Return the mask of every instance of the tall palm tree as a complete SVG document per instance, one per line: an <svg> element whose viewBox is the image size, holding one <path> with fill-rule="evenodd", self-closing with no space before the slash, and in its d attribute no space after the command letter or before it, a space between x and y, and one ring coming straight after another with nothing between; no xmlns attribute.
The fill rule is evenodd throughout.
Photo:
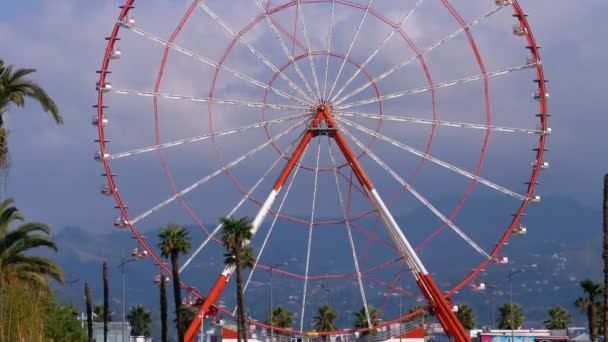
<svg viewBox="0 0 608 342"><path fill-rule="evenodd" d="M265 323L273 327L282 328L291 328L293 324L293 317L292 313L282 306L278 306L273 308L272 315L272 322L270 319Z"/></svg>
<svg viewBox="0 0 608 342"><path fill-rule="evenodd" d="M131 326L131 336L143 336L147 338L150 337L151 323L151 314L145 307L141 305L136 306L132 307L127 317L128 320Z"/></svg>
<svg viewBox="0 0 608 342"><path fill-rule="evenodd" d="M86 304L87 326L87 332L88 342L93 342L93 314L92 305L91 290L88 283L85 283L85 290Z"/></svg>
<svg viewBox="0 0 608 342"><path fill-rule="evenodd" d="M161 275L160 282L160 306L161 314L160 312L161 320L161 342L168 342L168 338L167 311L168 313L167 306L167 296L166 285L167 281L166 280L166 276Z"/></svg>
<svg viewBox="0 0 608 342"><path fill-rule="evenodd" d="M197 308L189 306L184 306L180 307L181 314L180 315L181 322L173 321L181 327L182 331L186 331L187 330L194 319L197 313Z"/></svg>
<svg viewBox="0 0 608 342"><path fill-rule="evenodd" d="M179 325L180 319L180 308L182 300L181 295L181 286L179 270L179 258L180 254L187 254L191 248L191 239L188 232L184 227L174 224L168 224L165 228L161 228L160 232L158 236L161 241L157 244L161 251L161 256L165 258L170 258L172 267L173 286L175 307L176 327L178 334L179 341L184 341L184 332Z"/></svg>
<svg viewBox="0 0 608 342"><path fill-rule="evenodd" d="M597 308L596 303L603 294L602 284L596 283L589 279L587 279L580 282L580 286L583 290L586 296L576 299L575 304L580 311L587 314L591 342L597 341Z"/></svg>
<svg viewBox="0 0 608 342"><path fill-rule="evenodd" d="M109 311L109 276L108 265L106 261L104 261L102 270L103 280L103 312L104 334L104 342L107 342L108 333Z"/></svg>
<svg viewBox="0 0 608 342"><path fill-rule="evenodd" d="M603 210L603 248L604 270L604 289L608 289L608 174L606 174L604 178L604 187ZM602 314L603 318L600 324L602 327L604 332L608 331L608 315L606 315L606 310L608 310L608 295L604 294L603 303L602 308L603 306Z"/></svg>
<svg viewBox="0 0 608 342"><path fill-rule="evenodd" d="M557 305L549 309L548 313L549 315L549 319L544 321L544 325L546 329L567 329L571 322L571 318L570 315L566 309L561 306Z"/></svg>
<svg viewBox="0 0 608 342"><path fill-rule="evenodd" d="M28 283L48 289L49 277L63 284L63 270L49 258L32 255L31 251L42 246L57 252L57 245L49 239L50 227L41 223L23 223L24 219L16 207L12 206L14 200L8 199L0 203L0 286L11 277L15 277ZM22 223L11 231L10 226L15 223Z"/></svg>
<svg viewBox="0 0 608 342"><path fill-rule="evenodd" d="M225 217L219 220L223 226L222 235L222 240L228 252L225 260L225 264L236 268L237 297L238 319L237 326L238 336L242 336L242 339L247 342L247 326L246 322L247 318L245 301L245 297L243 289L243 270L246 268L252 268L255 264L255 258L251 249L247 244L253 237L251 220L247 217L236 219Z"/></svg>
<svg viewBox="0 0 608 342"><path fill-rule="evenodd" d="M369 324L367 319L366 308L362 307L359 311L354 313L355 317L355 327L358 329L369 328ZM381 323L380 314L373 306L368 304L367 309L372 326L374 327ZM375 333L376 329L369 330L365 331L360 335L365 336L371 333Z"/></svg>
<svg viewBox="0 0 608 342"><path fill-rule="evenodd" d="M337 318L337 312L333 308L328 305L322 305L318 310L318 315L313 318L313 326L315 331L334 331L337 329L335 325L335 321ZM327 336L323 334L322 339L323 341L327 341Z"/></svg>
<svg viewBox="0 0 608 342"><path fill-rule="evenodd" d="M14 106L23 108L25 105L25 99L28 98L32 99L40 104L45 112L50 113L56 124L62 124L63 120L60 114L57 106L48 94L37 84L25 77L35 72L35 69L17 69L12 65L5 65L3 60L0 58L0 169L6 169L8 165L8 156L7 131L4 125L4 115Z"/></svg>
<svg viewBox="0 0 608 342"><path fill-rule="evenodd" d="M517 329L523 325L525 318L522 307L518 304L505 303L499 308L498 329Z"/></svg>
<svg viewBox="0 0 608 342"><path fill-rule="evenodd" d="M476 325L476 319L472 309L470 305L464 304L460 304L462 305L458 305L458 310L456 314L456 316L462 325L466 330L470 330L475 329Z"/></svg>

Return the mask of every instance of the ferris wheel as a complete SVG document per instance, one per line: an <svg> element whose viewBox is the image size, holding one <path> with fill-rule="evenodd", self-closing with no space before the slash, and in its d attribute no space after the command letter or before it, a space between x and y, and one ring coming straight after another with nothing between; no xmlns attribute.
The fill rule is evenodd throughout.
<svg viewBox="0 0 608 342"><path fill-rule="evenodd" d="M518 1L378 0L196 0L186 4L158 1L140 2L125 0L110 35L99 74L97 112L92 121L98 132L96 159L104 165L102 195L114 197L118 212L113 226L131 231L138 241L134 254L151 258L161 268L161 277L171 274L155 246L142 233L171 222L192 226L193 248L180 267L184 287L199 311L185 337L192 342L201 326L201 318L213 314L234 315L230 277L235 269L223 265L220 217L251 217L254 237L249 243L256 255L256 266L247 271L245 287L250 299L265 294L268 275L279 285L274 301L287 305L294 315L292 328L269 327L266 322L268 310L250 310L250 325L295 334L310 332L317 307L334 299L344 313L361 311L365 325L354 327L344 322L336 331L316 331L321 335L362 332L389 326L430 308L448 334L459 341L469 340L456 318L450 298L461 290L482 291L486 288L481 271L511 263L505 244L512 235L525 235L528 231L522 219L529 204L541 201L536 189L541 171L547 168L545 142L550 132L547 107L548 94L540 54L526 15ZM393 310L404 295L412 304L425 302L429 305L407 314Z"/></svg>

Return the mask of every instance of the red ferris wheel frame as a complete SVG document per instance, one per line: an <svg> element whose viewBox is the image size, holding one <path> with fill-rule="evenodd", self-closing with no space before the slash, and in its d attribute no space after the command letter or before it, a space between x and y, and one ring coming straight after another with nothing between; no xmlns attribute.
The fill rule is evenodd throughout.
<svg viewBox="0 0 608 342"><path fill-rule="evenodd" d="M536 64L538 92L539 96L540 110L538 114L542 130L549 132L548 122L546 82L540 57L539 48L535 40L525 14L517 1L505 1L497 0L496 3L511 3L520 26L524 31L533 60ZM108 42L101 69L99 80L98 100L95 106L97 110L100 151L103 157L106 152L106 144L102 122L104 118L104 95L102 89L106 81L106 77L109 72L109 64L111 55L118 37L121 21L127 18L129 12L133 7L135 0L126 0L118 17L118 21L114 26L111 35L107 38ZM166 265L159 259L133 225L129 223L129 216L117 190L115 175L111 172L109 161L103 160L105 176L122 216L126 221L131 230L142 246L148 250L153 259L166 273L170 273ZM526 195L531 201L535 196L534 190L542 165L547 135L541 133L536 151L535 165L532 172ZM530 200L522 202L516 213L512 222L491 253L491 258L497 255L518 224ZM489 259L483 262L451 290L441 296L448 298L476 277L479 272L492 260ZM196 0L186 15L179 24L170 41L174 40L196 6ZM463 26L466 24L447 0L441 0L444 4ZM473 188L471 187L459 204L455 214ZM476 53L483 73L486 73L480 56ZM186 204L179 199L182 204L194 217L196 216ZM162 67L159 73L158 87L165 67ZM186 288L195 293L202 298L198 293L185 284L181 284ZM467 34L473 45L475 44L471 34L467 29ZM449 322L442 321L443 325L450 331ZM381 324L387 325L399 319ZM166 53L163 59L163 66L166 61ZM156 112L157 99L155 96L155 108ZM197 219L198 223L202 226L201 222ZM162 162L166 169L166 164ZM169 176L173 187L173 182ZM261 326L265 325L256 323Z"/></svg>

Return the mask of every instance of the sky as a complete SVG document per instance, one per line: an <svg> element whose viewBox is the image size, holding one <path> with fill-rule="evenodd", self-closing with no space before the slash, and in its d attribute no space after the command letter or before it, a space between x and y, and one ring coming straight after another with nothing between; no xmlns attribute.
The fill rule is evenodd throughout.
<svg viewBox="0 0 608 342"><path fill-rule="evenodd" d="M95 82L105 46L104 38L111 30L119 2L114 0L102 1L61 0L47 1L22 0L5 4L0 15L0 54L6 63L22 67L35 67L39 71L32 77L56 99L66 123L58 127L34 104L29 102L26 110L13 110L9 115L8 124L10 131L11 166L2 195L16 198L17 204L29 219L47 222L58 229L67 226L77 226L94 231L108 230L113 216L112 203L99 195L101 167L94 159L96 132L90 123L93 112L91 107L96 101ZM536 37L542 48L543 63L549 84L552 135L549 140L547 160L552 168L542 176L542 195L574 198L596 209L600 204L602 175L608 171L608 144L603 143L608 120L605 114L608 103L603 87L607 76L602 35L608 28L602 16L608 9L608 4L601 0L570 1L522 0L521 4L527 12ZM152 31L166 38L187 6L184 1L151 1L138 7L140 22ZM118 81L132 81L131 86L149 90L155 74L161 50L156 48L154 58L143 51L129 62L139 75L146 75L135 80L128 74L116 72ZM146 124L128 119L119 133L134 139L148 137L138 129ZM168 84L187 84L186 89L196 89L197 78L209 75L182 75L177 77L168 76ZM236 25L251 14L236 5L229 20ZM496 50L488 48L488 55L500 59L502 54L509 53L495 43ZM203 38L213 40L218 31L203 31ZM237 51L237 58L251 58L244 49ZM124 109L141 105L135 99L132 104L126 103ZM137 199L147 196L145 190L139 194L135 193L132 198ZM233 94L228 81L222 91ZM128 41L121 46L125 53L131 48ZM260 39L261 31L253 33L251 39ZM192 107L176 108L186 114ZM144 42L133 42L134 51ZM185 37L193 38L197 27ZM450 196L438 190L438 196ZM498 148L508 151L509 145ZM413 35L417 27L412 26Z"/></svg>

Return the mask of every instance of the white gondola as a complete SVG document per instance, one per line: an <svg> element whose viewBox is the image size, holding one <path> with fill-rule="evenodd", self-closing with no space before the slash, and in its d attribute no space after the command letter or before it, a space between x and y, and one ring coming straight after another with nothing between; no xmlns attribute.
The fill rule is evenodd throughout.
<svg viewBox="0 0 608 342"><path fill-rule="evenodd" d="M494 259L494 263L498 265L505 265L509 263L509 258L506 256L499 256L501 257L497 257Z"/></svg>
<svg viewBox="0 0 608 342"><path fill-rule="evenodd" d="M165 282L165 283L169 282L169 278L170 277L166 276L157 275L154 280L154 283L158 285L161 284L161 277L163 277Z"/></svg>
<svg viewBox="0 0 608 342"><path fill-rule="evenodd" d="M134 248L131 254L132 257L136 259L140 259L146 257L148 254L147 250L146 250L142 248Z"/></svg>
<svg viewBox="0 0 608 342"><path fill-rule="evenodd" d="M452 312L457 313L459 311L459 307L457 305L453 305L452 308Z"/></svg>
<svg viewBox="0 0 608 342"><path fill-rule="evenodd" d="M533 93L533 98L536 100L540 101L542 98L540 91L539 92L538 90ZM545 93L545 98L548 99L549 97L549 93Z"/></svg>
<svg viewBox="0 0 608 342"><path fill-rule="evenodd" d="M135 19L133 18L135 17L129 16L128 16L125 21L124 21L126 25L130 27L134 27L136 23Z"/></svg>
<svg viewBox="0 0 608 342"><path fill-rule="evenodd" d="M512 0L495 0L495 4L498 6L505 6L510 5L512 4Z"/></svg>
<svg viewBox="0 0 608 342"><path fill-rule="evenodd" d="M542 161L540 164L540 168L543 169L548 169L549 167L549 163L546 161ZM535 167L539 164L537 160L536 160L532 162L532 166Z"/></svg>
<svg viewBox="0 0 608 342"><path fill-rule="evenodd" d="M108 91L112 90L112 85L110 81L106 81L102 87L100 88L100 85L98 81L96 85L97 87L95 88L99 91L101 89L102 92L105 93L110 92Z"/></svg>
<svg viewBox="0 0 608 342"><path fill-rule="evenodd" d="M519 235L526 235L527 233L527 227L522 224L519 224L513 231L514 234Z"/></svg>
<svg viewBox="0 0 608 342"><path fill-rule="evenodd" d="M514 25L513 30L513 34L516 36L524 36L527 34L527 30L524 26L518 25Z"/></svg>
<svg viewBox="0 0 608 342"><path fill-rule="evenodd" d="M122 53L120 49L116 48L115 47L111 53L110 58L113 59L120 59L122 57Z"/></svg>
<svg viewBox="0 0 608 342"><path fill-rule="evenodd" d="M100 189L101 194L105 196L109 196L113 195L113 191L111 187L109 185L105 184L106 185L102 185L101 190Z"/></svg>
<svg viewBox="0 0 608 342"><path fill-rule="evenodd" d="M97 161L101 162L107 158L110 155L106 153L102 154L100 151L96 151L95 156L94 154L94 159Z"/></svg>
<svg viewBox="0 0 608 342"><path fill-rule="evenodd" d="M478 292L485 291L486 289L486 285L485 283L480 281L477 281L471 285L472 290Z"/></svg>
<svg viewBox="0 0 608 342"><path fill-rule="evenodd" d="M92 118L91 122L93 126L99 126L100 120L99 120L97 115L94 115ZM108 120L104 117L102 117L101 122L102 126L107 126L108 122Z"/></svg>
<svg viewBox="0 0 608 342"><path fill-rule="evenodd" d="M533 197L529 199L529 202L534 203L539 203L541 201L541 197L538 195L534 195Z"/></svg>
<svg viewBox="0 0 608 342"><path fill-rule="evenodd" d="M116 217L114 221L114 226L118 228L124 228L128 225L128 221L124 218L121 216L117 217Z"/></svg>

